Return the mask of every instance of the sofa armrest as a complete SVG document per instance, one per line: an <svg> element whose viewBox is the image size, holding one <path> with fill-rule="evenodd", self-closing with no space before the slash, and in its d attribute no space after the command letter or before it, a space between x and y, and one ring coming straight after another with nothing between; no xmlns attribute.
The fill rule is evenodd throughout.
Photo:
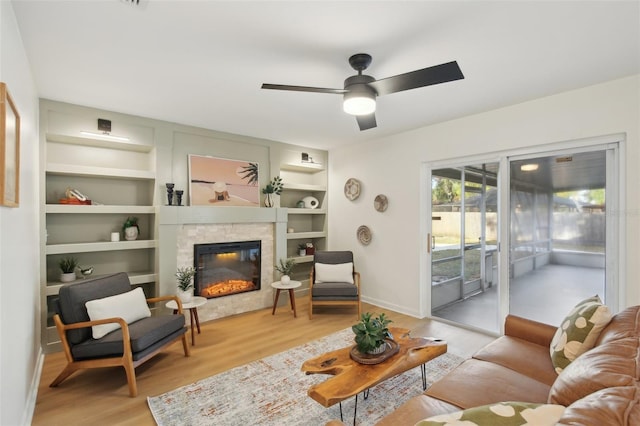
<svg viewBox="0 0 640 426"><path fill-rule="evenodd" d="M553 337L558 327L513 315L508 315L505 321L505 335L522 339L541 346L550 346Z"/></svg>

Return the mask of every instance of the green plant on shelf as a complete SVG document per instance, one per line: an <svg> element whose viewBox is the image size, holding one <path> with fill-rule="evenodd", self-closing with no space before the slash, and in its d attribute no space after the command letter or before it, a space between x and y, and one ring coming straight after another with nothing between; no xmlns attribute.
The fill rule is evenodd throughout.
<svg viewBox="0 0 640 426"><path fill-rule="evenodd" d="M127 228L134 227L138 229L139 232L138 219L137 217L131 217L131 216L127 218L123 225L123 231L127 229Z"/></svg>
<svg viewBox="0 0 640 426"><path fill-rule="evenodd" d="M280 195L282 192L284 185L280 176L275 176L262 190L263 195L264 194L273 194Z"/></svg>
<svg viewBox="0 0 640 426"><path fill-rule="evenodd" d="M59 260L58 265L62 272L65 273L73 273L78 265L78 260L72 257L64 257Z"/></svg>

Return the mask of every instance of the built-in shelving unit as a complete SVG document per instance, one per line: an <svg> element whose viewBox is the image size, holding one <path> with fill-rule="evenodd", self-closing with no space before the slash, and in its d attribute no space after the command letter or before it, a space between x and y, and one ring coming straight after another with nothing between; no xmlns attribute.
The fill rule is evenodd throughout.
<svg viewBox="0 0 640 426"><path fill-rule="evenodd" d="M142 287L148 297L157 296L158 290L155 189L155 152L153 128L123 124L120 128L121 136L129 137L130 141L112 140L99 136L82 136L78 130L95 128L98 116L88 117L85 109L55 105L41 101L41 159L45 167L42 173L42 231L44 244L41 250L41 278L43 345L47 350L58 349L59 339L52 321L55 310L55 300L61 287L68 284L59 281L59 260L64 257L75 257L83 268L93 267L92 277L122 271L128 272L132 287ZM121 227L129 216L137 216L140 231L137 240L125 241ZM62 204L67 188L76 189L92 201L92 205ZM112 232L119 232L121 241L111 241ZM84 279L78 270L78 279Z"/></svg>
<svg viewBox="0 0 640 426"><path fill-rule="evenodd" d="M281 207L286 207L288 214L287 225L288 231L286 236L287 242L287 257L295 259L297 266L294 270L293 275L294 279L302 281L308 286L309 270L308 264L313 261L313 255L300 256L298 250L298 244L313 243L315 250L325 250L327 246L327 209L328 205L327 188L326 153L314 153L313 161L303 161L303 155L301 151L285 151L282 156L280 167L280 175L283 179L284 187L281 196ZM319 203L317 208L299 208L298 203L308 196L314 197Z"/></svg>

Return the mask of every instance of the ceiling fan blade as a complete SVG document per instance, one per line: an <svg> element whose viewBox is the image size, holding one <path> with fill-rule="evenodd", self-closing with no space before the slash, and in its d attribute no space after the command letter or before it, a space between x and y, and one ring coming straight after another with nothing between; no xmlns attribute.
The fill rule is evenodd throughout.
<svg viewBox="0 0 640 426"><path fill-rule="evenodd" d="M357 115L356 118L358 124L361 131L377 127L377 125L375 117L375 113L370 113L372 114L364 115Z"/></svg>
<svg viewBox="0 0 640 426"><path fill-rule="evenodd" d="M381 79L368 84L374 88L379 96L422 87L461 79L465 78L456 61L450 62L406 73L382 79Z"/></svg>
<svg viewBox="0 0 640 426"><path fill-rule="evenodd" d="M319 93L342 94L347 93L347 90L341 89L324 88L301 86L286 85L272 84L266 84L266 83L261 86L262 89L284 90L291 91L310 92Z"/></svg>

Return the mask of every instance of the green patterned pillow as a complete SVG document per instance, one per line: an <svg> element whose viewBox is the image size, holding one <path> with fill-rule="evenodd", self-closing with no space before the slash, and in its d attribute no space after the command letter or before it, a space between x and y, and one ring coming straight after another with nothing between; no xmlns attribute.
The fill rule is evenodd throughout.
<svg viewBox="0 0 640 426"><path fill-rule="evenodd" d="M611 313L608 307L602 304L601 299L596 295L581 302L574 307L565 318L556 332L552 340L550 347L550 353L553 366L558 374L580 355L593 347L598 337L602 330L610 321L612 317Z"/></svg>
<svg viewBox="0 0 640 426"><path fill-rule="evenodd" d="M482 426L517 426L522 425L553 426L557 423L564 413L565 407L561 405L551 404L544 404L521 402L500 402L498 403L470 408L463 411L434 416L420 421L414 426L436 426L459 425L471 426L475 425Z"/></svg>

